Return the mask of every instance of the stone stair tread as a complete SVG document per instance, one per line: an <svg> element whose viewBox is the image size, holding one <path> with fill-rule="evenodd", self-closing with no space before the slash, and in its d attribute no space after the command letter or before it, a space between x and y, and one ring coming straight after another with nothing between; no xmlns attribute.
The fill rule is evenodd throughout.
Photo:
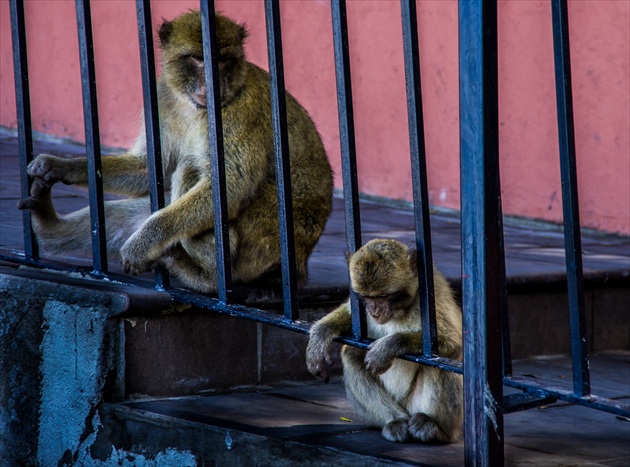
<svg viewBox="0 0 630 467"><path fill-rule="evenodd" d="M117 404L119 417L127 410L136 412L136 417L149 416L166 417L181 424L205 425L237 439L236 433L245 432L285 442L285 452L299 450L302 444L335 450L340 465L376 465L380 462L401 465L463 466L464 440L448 445L397 444L384 441L379 431L357 420L346 398L342 382L335 381L325 385L318 382L311 382L187 397L136 401ZM604 465L622 465L630 460L630 423L613 415L563 403L559 403L536 409L505 415L506 465L568 465L573 464ZM630 352L603 352L592 356L592 374L599 384L593 391L602 396L614 397L626 405L630 400ZM530 373L546 381L560 380L570 366L570 360L566 355L515 361L518 373ZM304 458L304 465L310 465L316 458ZM142 438L139 432L131 434L133 438ZM215 448L226 450L224 445ZM235 444L232 449L240 448Z"/></svg>

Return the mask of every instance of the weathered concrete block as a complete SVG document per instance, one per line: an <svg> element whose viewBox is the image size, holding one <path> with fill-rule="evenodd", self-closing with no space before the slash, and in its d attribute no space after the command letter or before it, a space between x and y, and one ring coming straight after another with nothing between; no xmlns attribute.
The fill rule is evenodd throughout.
<svg viewBox="0 0 630 467"><path fill-rule="evenodd" d="M117 361L120 356L121 336L116 315L127 310L131 302L129 296L119 291L104 290L102 284L92 286L91 281L82 281L64 276L47 275L53 282L41 279L41 274L9 270L10 274L0 272L0 465L70 465L76 460L81 444L95 429L93 421L97 408L103 401L115 399L121 395L122 381L121 364Z"/></svg>

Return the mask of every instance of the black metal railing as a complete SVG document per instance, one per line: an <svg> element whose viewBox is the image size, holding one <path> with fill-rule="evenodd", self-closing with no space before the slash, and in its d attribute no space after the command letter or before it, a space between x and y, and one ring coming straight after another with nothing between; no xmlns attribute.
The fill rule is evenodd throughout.
<svg viewBox="0 0 630 467"><path fill-rule="evenodd" d="M501 465L503 458L503 414L561 400L625 416L630 412L612 400L591 396L585 331L584 300L573 125L567 5L566 0L551 0L568 285L573 367L573 391L546 386L534 379L512 376L509 342L499 170L498 118L497 7L495 1L459 1L461 190L462 201L462 276L465 364L437 356L431 241L416 8L415 1L401 0L401 8L416 237L420 282L424 347L422 355L405 355L407 360L463 374L465 389L465 465ZM168 272L158 269L153 286L168 291L176 301L308 334L309 325L299 320L296 275L279 4L278 0L265 0L278 199L278 215L281 233L283 316L233 303L227 216L226 190L213 1L200 1L202 17L207 100L215 227L218 291L216 298L169 287ZM76 0L88 165L93 254L92 276L112 276L107 269L104 211L90 7L89 0ZM344 0L331 0L345 210L347 250L355 251L362 245L346 6ZM152 211L165 206L150 6L150 0L137 0L137 10ZM14 58L22 196L27 198L31 181L27 178L26 167L33 156L23 0L10 0ZM23 212L24 256L0 254L4 260L51 267L40 256L27 211ZM353 336L339 338L339 342L366 349L370 342L366 338L366 322L356 297L351 293ZM523 394L503 397L502 385L521 389ZM129 277L116 276L118 280L137 285L147 284Z"/></svg>

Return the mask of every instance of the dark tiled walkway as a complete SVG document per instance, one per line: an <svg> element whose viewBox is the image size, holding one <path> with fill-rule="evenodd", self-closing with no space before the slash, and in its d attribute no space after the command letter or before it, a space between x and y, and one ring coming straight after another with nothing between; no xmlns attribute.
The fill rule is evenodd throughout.
<svg viewBox="0 0 630 467"><path fill-rule="evenodd" d="M562 278L565 270L564 248L562 230L554 226L506 220L505 230L506 258L509 285L515 287L532 282L553 282ZM336 198L333 213L310 261L310 279L306 289L313 293L324 288L345 295L347 288L347 267L343 258L345 247L345 233L343 221L343 202ZM16 136L0 129L0 249L19 251L23 249L21 214L15 207L20 196L18 151ZM586 233L582 236L585 277L589 280L602 281L628 277L630 273L630 238ZM361 204L361 216L364 241L379 237L397 238L410 244L414 242L414 226L413 213L406 209L366 201ZM441 271L455 283L459 282L461 271L460 227L458 218L448 214L434 213L431 219L434 260ZM58 183L53 190L54 203L60 212L68 212L87 206L87 191ZM34 153L68 154L72 155L85 153L83 147L76 145L36 141ZM111 260L111 268L115 271L118 267L117 261Z"/></svg>
<svg viewBox="0 0 630 467"><path fill-rule="evenodd" d="M337 449L339 457L354 453L370 457L355 465L371 465L368 459L397 462L401 464L456 467L464 465L464 444L461 440L454 444L442 446L437 445L397 444L385 441L377 430L372 429L358 421L345 397L342 383L336 382L326 385L321 383L303 384L218 395L130 403L126 407L168 417L180 427L193 423L260 435L266 437ZM630 465L630 421L582 407L559 403L531 410L505 415L505 464L509 466L612 466L625 467ZM591 362L593 380L605 381L605 386L596 389L602 396L617 399L621 405L630 402L630 352L611 352L593 356ZM515 374L535 374L542 382L570 389L570 360L566 356L515 361ZM238 439L232 430L231 438Z"/></svg>

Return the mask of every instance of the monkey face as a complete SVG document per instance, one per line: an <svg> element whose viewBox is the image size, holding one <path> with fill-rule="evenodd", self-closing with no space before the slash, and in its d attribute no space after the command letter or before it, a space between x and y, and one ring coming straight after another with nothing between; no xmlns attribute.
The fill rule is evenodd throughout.
<svg viewBox="0 0 630 467"><path fill-rule="evenodd" d="M198 108L205 108L207 104L205 84L205 75L203 58L191 57L183 57L181 67L185 70L182 74L182 77L185 77L186 96L190 99L191 103Z"/></svg>
<svg viewBox="0 0 630 467"><path fill-rule="evenodd" d="M408 295L403 292L398 292L396 293L373 296L360 295L360 298L364 304L366 311L373 320L378 324L384 324L394 319L396 319L402 310L403 315L408 305L409 299Z"/></svg>
<svg viewBox="0 0 630 467"><path fill-rule="evenodd" d="M165 21L160 28L159 35L163 52L164 76L169 88L182 98L198 109L205 109L207 105L205 88L206 84L204 67L201 22L199 11L192 11L171 21ZM245 82L244 74L245 62L243 43L246 33L245 29L227 18L216 15L216 29L218 45L218 67L220 87L221 104L224 105L230 102L244 86Z"/></svg>
<svg viewBox="0 0 630 467"><path fill-rule="evenodd" d="M387 296L372 297L360 296L365 306L366 311L373 320L378 324L386 324L392 317L392 310Z"/></svg>

